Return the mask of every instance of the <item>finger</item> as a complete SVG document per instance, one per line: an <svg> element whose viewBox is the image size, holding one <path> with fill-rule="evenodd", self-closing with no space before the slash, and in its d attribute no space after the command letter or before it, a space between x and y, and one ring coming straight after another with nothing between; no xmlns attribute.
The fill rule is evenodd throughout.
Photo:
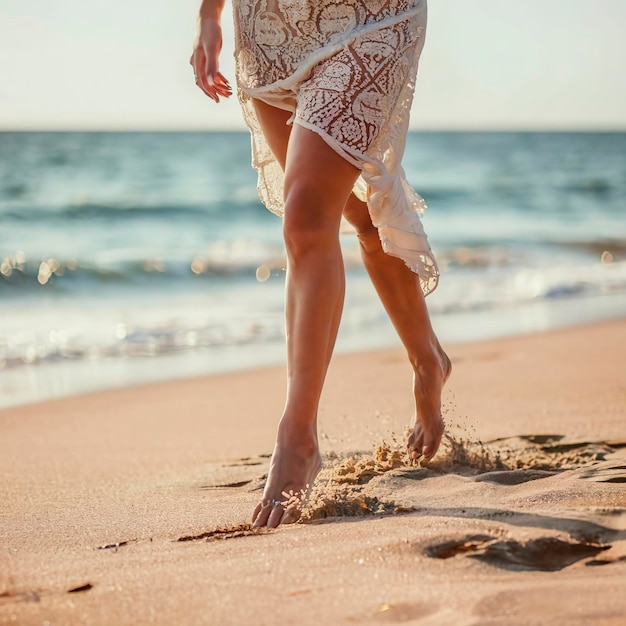
<svg viewBox="0 0 626 626"><path fill-rule="evenodd" d="M215 91L210 88L204 83L199 76L196 80L196 85L210 98L216 102L219 102L219 99Z"/></svg>
<svg viewBox="0 0 626 626"><path fill-rule="evenodd" d="M232 91L222 86L215 84L212 76L199 76L198 79L202 84L201 87L204 92L217 102L219 102L219 96L228 97L232 95Z"/></svg>
<svg viewBox="0 0 626 626"><path fill-rule="evenodd" d="M222 72L217 72L215 76L215 82L223 85L230 88L230 85L227 79L220 73Z"/></svg>
<svg viewBox="0 0 626 626"><path fill-rule="evenodd" d="M213 88L219 91L228 93L232 93L232 89L231 89L230 85L225 84L217 80L212 84Z"/></svg>
<svg viewBox="0 0 626 626"><path fill-rule="evenodd" d="M225 92L232 93L232 89L230 85L227 83L222 82L222 80L217 77L216 78L213 85L216 90L219 90Z"/></svg>
<svg viewBox="0 0 626 626"><path fill-rule="evenodd" d="M233 94L231 88L220 83L214 82L213 85L209 84L208 88L214 93L220 96L229 97Z"/></svg>
<svg viewBox="0 0 626 626"><path fill-rule="evenodd" d="M217 59L217 55L205 55L206 62L205 62L204 66L206 74L206 84L213 94L225 97L230 97L232 94L232 89L223 75L218 70Z"/></svg>
<svg viewBox="0 0 626 626"><path fill-rule="evenodd" d="M205 55L202 48L196 48L191 56L190 63L193 69L195 78L195 83L206 95L215 100L215 95L209 90L208 86L203 78L203 69L205 65Z"/></svg>
<svg viewBox="0 0 626 626"><path fill-rule="evenodd" d="M219 98L214 87L210 85L205 72L207 61L205 52L201 47L197 47L189 60L194 70L196 85L210 98L216 102L219 102Z"/></svg>
<svg viewBox="0 0 626 626"><path fill-rule="evenodd" d="M216 102L220 102L215 88L210 86L206 77L199 74L196 78L196 85L209 97Z"/></svg>
<svg viewBox="0 0 626 626"><path fill-rule="evenodd" d="M216 93L220 96L227 98L231 96L232 95L232 91L226 88L215 86L214 88Z"/></svg>

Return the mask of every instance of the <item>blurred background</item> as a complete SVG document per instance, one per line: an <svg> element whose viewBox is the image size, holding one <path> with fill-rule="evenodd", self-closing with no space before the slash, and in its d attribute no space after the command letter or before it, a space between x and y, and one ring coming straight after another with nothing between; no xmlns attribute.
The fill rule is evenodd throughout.
<svg viewBox="0 0 626 626"><path fill-rule="evenodd" d="M198 1L112 0L96 7L78 0L0 0L0 406L97 389L283 362L284 258L280 220L266 211L257 198L255 173L250 166L250 142L235 99L215 105L195 87L189 61L195 29ZM621 31L626 19L626 4L620 0L528 0L522 4L492 0L433 0L404 162L408 180L430 205L423 222L443 273L439 287L428 299L436 329L444 343L525 333L626 315L626 44ZM347 297L338 350L351 351L399 345L361 265L354 236L343 236L347 273ZM227 0L222 71L234 82L232 24Z"/></svg>

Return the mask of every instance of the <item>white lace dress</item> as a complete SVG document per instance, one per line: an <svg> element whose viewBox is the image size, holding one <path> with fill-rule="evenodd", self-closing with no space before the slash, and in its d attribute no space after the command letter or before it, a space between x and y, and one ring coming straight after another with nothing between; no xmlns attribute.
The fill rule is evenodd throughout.
<svg viewBox="0 0 626 626"><path fill-rule="evenodd" d="M408 184L401 166L419 58L423 46L426 23L426 0L233 0L238 91L245 119L252 135L253 165L259 172L259 195L267 208L278 215L283 215L283 173L266 142L255 114L251 99L256 98L293 113L291 121L316 132L337 152L362 171L353 192L366 202L373 222L377 226L384 251L402 259L418 275L425 295L436 289L439 273L420 219L426 207L424 201Z"/></svg>

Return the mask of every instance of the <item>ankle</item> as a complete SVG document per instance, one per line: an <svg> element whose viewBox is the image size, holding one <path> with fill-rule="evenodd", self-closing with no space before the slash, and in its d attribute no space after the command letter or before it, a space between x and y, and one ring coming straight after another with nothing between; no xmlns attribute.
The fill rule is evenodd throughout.
<svg viewBox="0 0 626 626"><path fill-rule="evenodd" d="M408 354L409 360L416 375L425 374L435 369L441 369L442 352L436 339L428 341L417 351Z"/></svg>
<svg viewBox="0 0 626 626"><path fill-rule="evenodd" d="M276 444L282 448L287 448L301 455L306 456L318 452L318 441L316 429L316 425L300 421L290 420L284 416L279 423L276 440Z"/></svg>

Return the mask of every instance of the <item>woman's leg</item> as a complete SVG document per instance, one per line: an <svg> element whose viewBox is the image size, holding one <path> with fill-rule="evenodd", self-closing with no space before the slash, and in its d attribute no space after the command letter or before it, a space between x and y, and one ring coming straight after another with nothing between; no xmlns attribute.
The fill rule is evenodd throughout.
<svg viewBox="0 0 626 626"><path fill-rule="evenodd" d="M364 264L382 302L407 351L414 373L414 387L416 420L408 441L408 449L412 458L431 457L435 454L440 444L444 428L441 412L441 395L443 386L451 371L451 363L439 343L432 328L423 293L420 286L418 276L407 267L402 260L388 255L383 251L377 230L373 225L365 204L352 194L344 209L344 216L356 228Z"/></svg>
<svg viewBox="0 0 626 626"><path fill-rule="evenodd" d="M344 272L339 240L339 226L344 206L359 172L325 143L316 133L297 125L290 129L284 125L287 116L281 111L257 102L257 114L269 144L285 171L285 213L283 228L287 254L286 313L288 374L287 396L263 496L253 515L254 525L274 527L291 520L284 507L276 502L285 500L284 492L298 494L311 485L321 466L317 437L317 415L319 399L339 324L344 294Z"/></svg>

